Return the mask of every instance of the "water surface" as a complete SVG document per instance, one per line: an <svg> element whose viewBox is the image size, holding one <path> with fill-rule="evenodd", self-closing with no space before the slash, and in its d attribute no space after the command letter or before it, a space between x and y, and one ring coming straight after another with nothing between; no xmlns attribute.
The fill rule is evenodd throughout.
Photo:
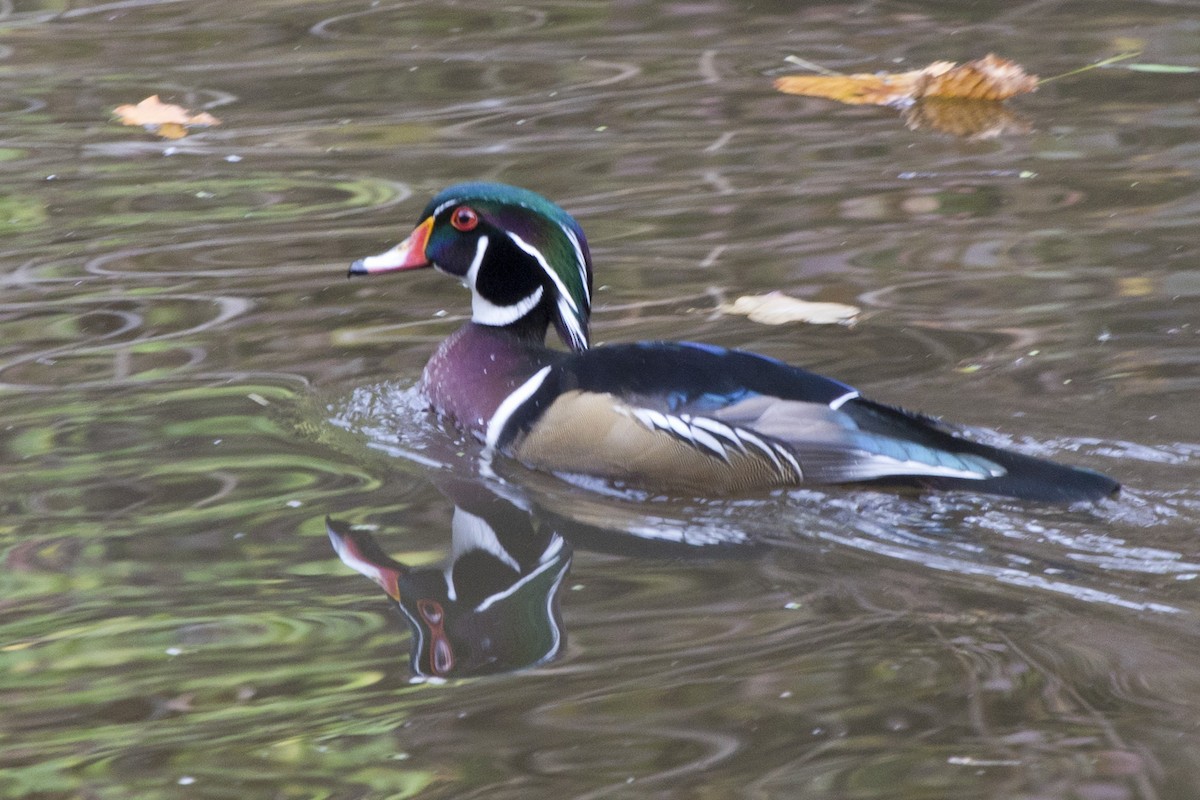
<svg viewBox="0 0 1200 800"><path fill-rule="evenodd" d="M845 72L901 68L998 52L1049 76L1134 48L1145 62L1200 67L1190 3L618 3L26 2L0 4L0 227L6 232L0 298L0 577L0 793L7 797L838 798L1193 798L1200 783L1200 546L1200 378L1196 77L1101 69L1051 83L1011 104L1032 126L1030 134L974 142L905 128L897 113L777 94L770 85L791 53ZM345 265L404 236L431 193L460 180L506 180L550 195L584 224L598 269L595 339L688 338L761 351L851 381L868 395L972 425L984 440L1111 473L1127 486L1120 499L1087 508L1045 508L992 498L811 490L726 500L609 497L500 465L500 481L476 481L478 445L436 425L413 402L411 388L432 348L461 322L468 296L436 273L345 281ZM415 638L391 599L336 558L324 517L363 526L391 559L427 574L452 556L455 506L516 502L504 529L562 532L559 648L518 672L428 681L408 660ZM723 300L773 290L862 307L857 326L765 326L715 312ZM153 94L220 116L224 125L173 143L109 122L111 108ZM456 496L445 475L487 491L514 486L515 497Z"/></svg>

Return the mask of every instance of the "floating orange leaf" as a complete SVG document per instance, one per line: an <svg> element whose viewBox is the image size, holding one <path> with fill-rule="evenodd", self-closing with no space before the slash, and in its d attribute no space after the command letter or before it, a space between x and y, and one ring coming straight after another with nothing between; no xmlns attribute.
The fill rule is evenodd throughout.
<svg viewBox="0 0 1200 800"><path fill-rule="evenodd" d="M124 125L141 126L163 138L178 139L186 136L188 127L205 127L219 125L221 120L205 112L195 115L178 105L162 103L158 95L153 95L135 105L128 104L119 106L113 112Z"/></svg>
<svg viewBox="0 0 1200 800"><path fill-rule="evenodd" d="M1027 73L1015 62L990 54L983 58L960 65L945 61L934 62L923 69L900 73L803 76L787 76L776 79L775 86L783 92L830 99L849 104L868 104L906 107L923 98L932 98L987 101L999 101L1036 90L1037 77Z"/></svg>
<svg viewBox="0 0 1200 800"><path fill-rule="evenodd" d="M849 104L887 105L902 100L911 98L918 71L898 74L854 74L850 75L788 76L779 77L775 81L776 88L786 93L830 99Z"/></svg>

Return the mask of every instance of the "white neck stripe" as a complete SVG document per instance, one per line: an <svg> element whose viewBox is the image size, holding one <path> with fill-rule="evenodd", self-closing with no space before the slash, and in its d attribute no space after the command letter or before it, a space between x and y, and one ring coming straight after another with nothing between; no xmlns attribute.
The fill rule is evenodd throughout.
<svg viewBox="0 0 1200 800"><path fill-rule="evenodd" d="M501 306L493 303L480 295L477 291L473 291L472 298L472 321L484 325L501 327L515 322L523 317L536 307L543 297L543 287L539 285L531 294L515 303L507 306Z"/></svg>
<svg viewBox="0 0 1200 800"><path fill-rule="evenodd" d="M505 426L516 410L538 390L551 370L552 366L548 365L537 372L524 383L507 396L499 405L488 423L485 440L488 448L495 448Z"/></svg>

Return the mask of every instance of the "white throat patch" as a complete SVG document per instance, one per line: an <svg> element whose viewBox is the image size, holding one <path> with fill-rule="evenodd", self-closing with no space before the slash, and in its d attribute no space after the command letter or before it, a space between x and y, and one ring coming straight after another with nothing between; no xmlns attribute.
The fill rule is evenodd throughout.
<svg viewBox="0 0 1200 800"><path fill-rule="evenodd" d="M523 317L539 304L543 295L543 287L539 285L532 293L513 304L501 306L491 302L480 294L476 287L478 273L490 241L487 236L481 236L478 241L475 255L464 281L472 293L472 321L484 325L501 327L515 322Z"/></svg>

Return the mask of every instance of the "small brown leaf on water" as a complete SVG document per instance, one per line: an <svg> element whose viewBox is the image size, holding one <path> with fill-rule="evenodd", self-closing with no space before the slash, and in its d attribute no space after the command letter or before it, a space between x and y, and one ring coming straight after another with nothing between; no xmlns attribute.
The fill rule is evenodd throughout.
<svg viewBox="0 0 1200 800"><path fill-rule="evenodd" d="M848 104L863 104L907 106L923 98L999 101L1036 90L1038 77L1027 73L1015 62L990 54L983 58L960 65L945 61L935 62L922 69L906 72L844 75L786 76L775 79L775 87L786 93L831 99Z"/></svg>
<svg viewBox="0 0 1200 800"><path fill-rule="evenodd" d="M1020 65L990 53L983 58L959 66L949 62L937 62L921 71L924 75L917 87L915 97L972 100L1001 101L1017 95L1036 91L1038 76L1027 74Z"/></svg>
<svg viewBox="0 0 1200 800"><path fill-rule="evenodd" d="M927 97L918 100L902 111L903 120L910 130L929 129L968 139L977 140L989 139L1005 135L1026 134L1031 130L1030 123L1001 103L983 100L946 99L938 97Z"/></svg>
<svg viewBox="0 0 1200 800"><path fill-rule="evenodd" d="M219 119L205 112L193 116L187 109L177 105L163 103L157 95L153 95L135 105L128 104L119 106L113 112L124 125L133 126L141 126L163 138L178 139L186 136L188 127L207 127L221 124Z"/></svg>

